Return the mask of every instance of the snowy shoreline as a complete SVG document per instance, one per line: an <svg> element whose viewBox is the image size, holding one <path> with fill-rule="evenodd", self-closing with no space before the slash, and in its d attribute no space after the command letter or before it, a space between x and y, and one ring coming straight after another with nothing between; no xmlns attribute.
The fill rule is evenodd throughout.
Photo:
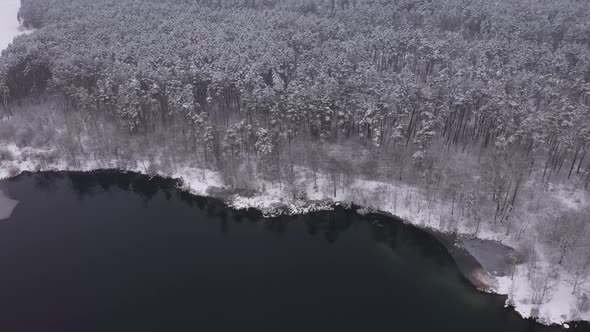
<svg viewBox="0 0 590 332"><path fill-rule="evenodd" d="M6 97L0 111L0 181L25 172L60 171L90 172L112 170L176 179L180 189L196 196L220 198L231 209L257 209L266 217L301 214L332 209L334 205L360 206L359 213L379 213L438 235L468 279L480 290L507 296L506 303L522 317L548 325L590 321L590 190L590 168L586 154L590 140L588 129L590 94L580 87L588 62L587 45L578 40L586 29L577 22L590 12L590 7L579 4L568 6L522 3L494 5L470 4L468 13L479 13L475 20L450 20L449 12L461 17L455 8L433 2L415 10L425 21L386 31L372 19L360 19L355 27L346 24L363 10L354 11L353 15L314 16L280 25L248 24L258 9L230 8L228 22L217 27L218 16L206 14L199 20L184 15L191 6L172 6L160 20L181 26L170 39L168 24L155 31L131 4L120 3L94 6L108 15L89 10L83 1L59 2L47 7L43 0L26 2L17 21L20 0L0 0L0 51L16 40L6 55L6 69L24 77L32 70L31 88L21 89L21 80L7 76L0 84L7 97L28 90L29 99L45 82L32 66L22 66L22 59L40 60L54 76L52 89L69 96L63 106L61 98L23 107ZM379 143L379 153L367 153L367 162L350 162L339 168L340 158L321 158L334 147L323 143L316 153L291 153L291 135L303 139L293 146L307 152L307 140L315 130L337 142L341 118L346 130L358 133L348 141L356 153L334 153L355 160L362 150L360 143ZM385 13L413 23L418 15L396 4L379 8ZM270 150L277 151L277 179L264 169L265 159L250 164L250 157L268 156ZM283 44L292 31L308 31L310 22L316 22L320 33L298 35L306 46ZM150 134L136 139L117 129L136 126L141 117ZM190 42L196 30L204 44L190 61L179 55L196 53ZM134 27L142 35L120 44L120 32ZM21 20L28 26L44 26L40 35L24 36ZM110 54L113 60L97 66L75 65L95 63L96 54ZM256 119L266 119L266 125L260 125L240 113L246 104ZM237 138L254 132L262 148L251 150L252 139ZM545 24L546 17L564 18L572 24ZM289 141L288 171L282 172L281 161ZM0 190L0 221L5 208L16 204L3 199ZM433 165L426 175L418 171L426 160ZM227 117L217 139L217 117ZM146 39L153 42L150 48L132 48ZM248 158L247 164L234 157L234 148ZM502 248L514 248L511 261L498 259L510 251ZM256 87L236 96L236 86ZM278 138L269 138L272 127L282 129ZM146 6L145 12L161 13L159 7ZM33 24L44 10L45 24ZM224 158L211 162L211 150ZM267 124L278 111L278 125ZM116 109L116 121L110 121L110 108ZM520 29L508 37L503 33L516 27ZM75 74L89 79L63 79ZM528 14L509 15L513 8ZM308 119L309 125L298 125L300 119ZM167 57L152 49L166 50ZM171 64L160 65L162 56ZM280 15L277 23L292 15ZM125 15L133 21L118 20ZM372 56L368 44L375 45Z"/></svg>
<svg viewBox="0 0 590 332"><path fill-rule="evenodd" d="M27 147L19 148L14 144L0 145L0 148L10 151L15 159L0 168L0 180L8 179L26 171L34 173L44 171L69 171L88 172L110 170L139 173L146 175L173 179L179 181L179 188L193 195L220 199L230 208L240 210L253 208L260 211L264 217L302 214L315 211L330 210L336 205L356 206L363 207L360 212L372 212L398 219L425 230L446 234L451 232L437 226L442 224L442 216L445 206L441 205L441 221L435 215L422 209L427 203L426 197L418 189L400 184L391 184L359 179L345 190L340 190L334 198L329 190L322 190L317 188L330 188L329 177L318 175L317 185L307 185L305 199L294 199L289 191L284 186L261 180L263 190L240 195L226 186L219 173L210 170L188 166L177 167L173 172L150 171L149 161L137 162L134 167L123 166L116 160L87 160L77 165L71 165L61 156L49 163L33 156L43 156L53 151ZM525 263L517 266L512 276L492 276L492 271L484 271L483 276L475 276L483 281L484 286L473 284L483 291L507 296L506 306L513 306L516 312L525 319L532 318L545 325L557 324L566 327L569 322L577 322L590 321L590 312L576 316L571 313L570 307L577 299L570 291L567 283L559 284L552 299L545 303L534 305L529 300L531 286L526 278ZM515 247L513 243L505 243L499 235L485 229L475 238L498 242L508 247ZM457 235L474 238L466 227L458 227ZM375 197L385 196L385 190L391 196L394 189L395 200L377 201ZM307 174L305 168L297 169L299 175L297 180L304 181ZM405 193L405 198L397 199L398 191Z"/></svg>

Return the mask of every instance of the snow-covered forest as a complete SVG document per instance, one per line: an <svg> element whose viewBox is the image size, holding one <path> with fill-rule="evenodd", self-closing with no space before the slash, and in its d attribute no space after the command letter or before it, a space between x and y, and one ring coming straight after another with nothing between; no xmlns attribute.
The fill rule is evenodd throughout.
<svg viewBox="0 0 590 332"><path fill-rule="evenodd" d="M61 160L72 169L89 163L162 174L180 174L187 166L216 174L214 184L240 192L280 195L280 201L334 198L382 209L424 226L499 240L517 248L522 257L510 280L500 280L495 291L504 292L521 313L548 322L590 318L590 134L590 1L562 0L128 0L24 0L17 16L25 27L38 29L32 34L18 36L0 57L0 145L0 164L8 176L20 173L24 161L40 170Z"/></svg>

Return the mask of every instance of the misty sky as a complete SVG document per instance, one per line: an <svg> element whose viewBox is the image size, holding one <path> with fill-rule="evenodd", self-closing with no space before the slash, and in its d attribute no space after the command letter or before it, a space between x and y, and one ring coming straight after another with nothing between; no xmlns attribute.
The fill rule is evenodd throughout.
<svg viewBox="0 0 590 332"><path fill-rule="evenodd" d="M0 50L6 48L6 47L18 33L19 24L17 20L17 15L18 9L20 5L20 0L0 0Z"/></svg>

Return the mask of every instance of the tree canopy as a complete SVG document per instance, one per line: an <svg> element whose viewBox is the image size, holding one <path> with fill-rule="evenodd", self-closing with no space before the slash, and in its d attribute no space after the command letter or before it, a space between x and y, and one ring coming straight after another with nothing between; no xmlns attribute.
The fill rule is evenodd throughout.
<svg viewBox="0 0 590 332"><path fill-rule="evenodd" d="M38 93L63 97L73 109L90 112L109 112L130 130L146 130L179 117L196 126L241 129L240 123L264 128L287 140L303 134L323 140L337 141L354 136L376 146L395 144L412 144L424 150L433 139L442 138L450 144L520 145L535 149L559 145L570 153L581 146L585 149L590 139L590 4L586 1L519 0L515 1L457 0L420 1L416 0L201 0L130 1L110 0L23 0L19 16L25 26L40 29L31 35L18 37L0 59L0 90L6 103Z"/></svg>

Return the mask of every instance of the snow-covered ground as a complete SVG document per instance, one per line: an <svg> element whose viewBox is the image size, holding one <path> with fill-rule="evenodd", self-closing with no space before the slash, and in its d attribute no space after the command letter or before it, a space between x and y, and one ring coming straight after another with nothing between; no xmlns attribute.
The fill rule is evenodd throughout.
<svg viewBox="0 0 590 332"><path fill-rule="evenodd" d="M330 176L317 174L315 182L313 172L300 167L296 171L296 185L287 187L274 182L259 180L253 195L244 196L232 195L225 199L228 205L236 209L257 208L267 216L280 213L297 214L323 209L331 209L331 202L344 204L353 203L393 214L412 224L445 232L455 232L465 234L473 234L474 225L467 215L461 216L456 209L453 215L451 204L428 195L421 189L401 183L386 183L362 179L353 180L345 186L338 186L335 197ZM533 304L534 292L530 276L531 264L518 265L512 276L498 277L494 289L496 293L508 295L507 305L511 305L524 317L534 317L541 322L561 324L573 320L590 320L590 310L582 313L576 309L581 297L572 293L571 277L562 267L549 264L549 259L544 257L544 249L538 247L539 259L534 268L538 279L550 273L553 277L547 284L547 293L538 304ZM0 149L11 151L13 161L3 163L0 169L0 179L12 177L23 171L43 171L54 170L87 171L102 169L119 169L147 174L150 168L149 162L139 161L122 167L116 160L98 160L90 158L79 166L71 165L55 151L51 151L0 143ZM172 171L158 175L182 180L182 188L198 196L210 196L212 187L218 190L226 187L222 178L217 172L188 166L178 166ZM482 223L477 233L478 238L495 240L516 248L525 236L535 236L529 221L534 215L516 216L513 236L506 236L505 229L499 230L488 223ZM588 203L586 194L553 188L556 204L562 203L564 208L576 209ZM297 199L293 194L293 186L298 188ZM579 288L587 290L587 284L581 284ZM45 158L46 154L52 154L56 158ZM52 160L49 164L39 160Z"/></svg>
<svg viewBox="0 0 590 332"><path fill-rule="evenodd" d="M551 292L550 297L547 302L540 304L535 304L532 300L534 293L533 286L528 276L528 272L525 265L521 265L517 266L514 277L508 276L498 278L498 286L496 293L510 296L507 305L513 305L519 314L524 318L535 317L542 323L547 324L563 324L568 321L575 320L584 320L588 321L590 318L588 313L580 313L576 311L578 298L572 294L572 285L568 280L568 273L562 268L554 266L550 266L545 262L541 262L540 271L548 271L555 267L558 270L554 272L558 277L557 281L550 281Z"/></svg>
<svg viewBox="0 0 590 332"><path fill-rule="evenodd" d="M0 0L0 51L4 49L12 42L13 38L23 32L17 19L17 15L20 5L20 0Z"/></svg>

